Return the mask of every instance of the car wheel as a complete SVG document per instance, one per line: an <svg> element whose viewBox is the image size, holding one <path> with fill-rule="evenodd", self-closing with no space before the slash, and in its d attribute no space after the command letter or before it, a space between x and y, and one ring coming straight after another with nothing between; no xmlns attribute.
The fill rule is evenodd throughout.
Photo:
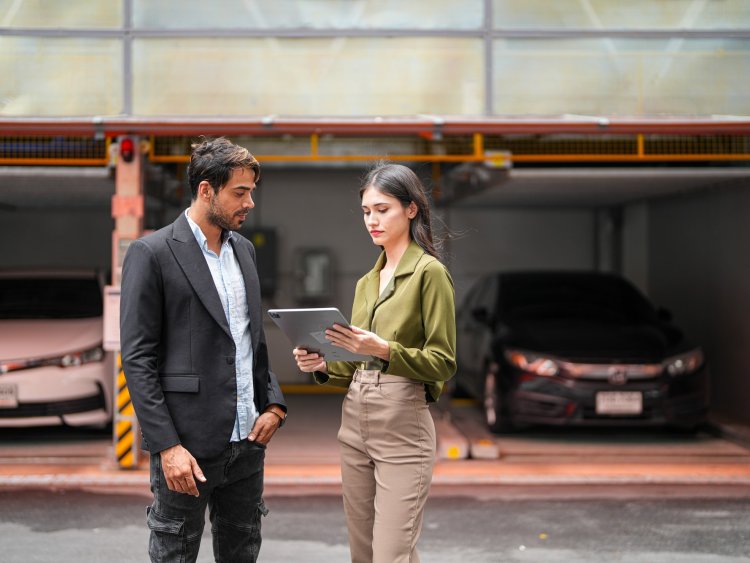
<svg viewBox="0 0 750 563"><path fill-rule="evenodd" d="M513 430L513 426L510 420L501 395L499 389L498 381L499 373L499 365L495 362L488 362L485 371L485 379L483 403L483 408L486 422L491 431L496 432L509 432Z"/></svg>

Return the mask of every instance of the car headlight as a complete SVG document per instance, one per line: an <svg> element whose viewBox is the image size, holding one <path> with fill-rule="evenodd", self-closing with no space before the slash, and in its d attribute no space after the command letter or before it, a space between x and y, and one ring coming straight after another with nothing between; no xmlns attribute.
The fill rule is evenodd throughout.
<svg viewBox="0 0 750 563"><path fill-rule="evenodd" d="M541 355L519 350L506 350L505 357L508 362L514 366L526 372L541 376L550 377L557 375L560 371L560 367L554 359L548 356Z"/></svg>
<svg viewBox="0 0 750 563"><path fill-rule="evenodd" d="M46 358L33 358L29 359L5 362L0 362L0 374L40 367L55 366L65 368L70 367L74 367L89 363L102 361L104 357L104 350L100 345L93 348L56 357Z"/></svg>
<svg viewBox="0 0 750 563"><path fill-rule="evenodd" d="M68 354L59 359L59 364L63 367L68 367L79 366L88 363L102 361L104 354L102 347L96 347L91 349L76 353Z"/></svg>
<svg viewBox="0 0 750 563"><path fill-rule="evenodd" d="M702 366L705 360L703 351L699 348L689 352L669 358L663 362L664 368L670 376L677 376L695 372Z"/></svg>

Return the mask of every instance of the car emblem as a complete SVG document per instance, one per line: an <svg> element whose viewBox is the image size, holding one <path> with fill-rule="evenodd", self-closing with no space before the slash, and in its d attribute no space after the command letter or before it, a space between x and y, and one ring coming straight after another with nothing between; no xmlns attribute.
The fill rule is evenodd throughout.
<svg viewBox="0 0 750 563"><path fill-rule="evenodd" d="M608 380L610 384L617 385L621 385L627 383L627 370L622 367L612 367L608 369Z"/></svg>

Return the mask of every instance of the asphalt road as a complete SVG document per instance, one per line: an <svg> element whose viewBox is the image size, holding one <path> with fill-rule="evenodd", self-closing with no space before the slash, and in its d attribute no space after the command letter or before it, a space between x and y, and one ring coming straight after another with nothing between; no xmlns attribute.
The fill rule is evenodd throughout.
<svg viewBox="0 0 750 563"><path fill-rule="evenodd" d="M471 484L436 486L428 504L420 550L423 563L557 562L574 563L709 563L750 562L750 484L747 479L709 479L750 463L748 448L708 434L686 435L667 432L549 429L495 438L503 454L499 462L469 461L464 470L489 464L497 469L525 468L540 477L556 468L587 476L589 484L476 486ZM145 508L150 501L146 485L99 494L76 491L24 490L0 488L0 563L147 562ZM270 515L264 522L264 542L260 560L275 563L336 563L349 561L345 524L337 486L300 486L290 489L278 483L269 488ZM111 437L108 431L61 429L3 429L0 433L0 468L30 472L53 470L74 477L87 468L104 467L111 456ZM324 397L294 397L296 417L274 441L267 467L286 463L299 468L318 463L337 463L338 396ZM608 485L594 485L599 470L613 471L624 466L638 467L641 486L607 479ZM686 476L703 475L702 485L658 484L662 474L681 476L679 482L692 483ZM199 562L213 561L208 525Z"/></svg>
<svg viewBox="0 0 750 563"><path fill-rule="evenodd" d="M731 488L716 496L708 489L705 496L675 498L670 491L652 490L641 499L637 490L629 489L605 498L588 498L587 489L568 489L567 495L524 494L524 489L516 486L508 491L498 490L486 501L469 496L435 496L429 500L420 552L424 563L550 562L723 563L750 561L750 494L744 489L733 495ZM100 495L82 492L0 491L0 560L9 563L118 561L124 563L146 561L145 505L150 501L146 496ZM272 512L264 522L264 542L260 560L270 562L332 563L349 561L343 513L339 497L329 496L274 496L266 500ZM213 561L207 526L199 562Z"/></svg>

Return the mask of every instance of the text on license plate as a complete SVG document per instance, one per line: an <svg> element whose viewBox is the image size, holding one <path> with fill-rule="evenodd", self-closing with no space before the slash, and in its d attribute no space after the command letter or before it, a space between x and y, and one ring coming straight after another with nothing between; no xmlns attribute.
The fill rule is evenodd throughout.
<svg viewBox="0 0 750 563"><path fill-rule="evenodd" d="M15 408L18 406L17 389L15 384L0 383L0 408Z"/></svg>
<svg viewBox="0 0 750 563"><path fill-rule="evenodd" d="M638 415L642 413L643 407L642 392L612 391L614 392L600 392L596 394L596 414L627 415Z"/></svg>

